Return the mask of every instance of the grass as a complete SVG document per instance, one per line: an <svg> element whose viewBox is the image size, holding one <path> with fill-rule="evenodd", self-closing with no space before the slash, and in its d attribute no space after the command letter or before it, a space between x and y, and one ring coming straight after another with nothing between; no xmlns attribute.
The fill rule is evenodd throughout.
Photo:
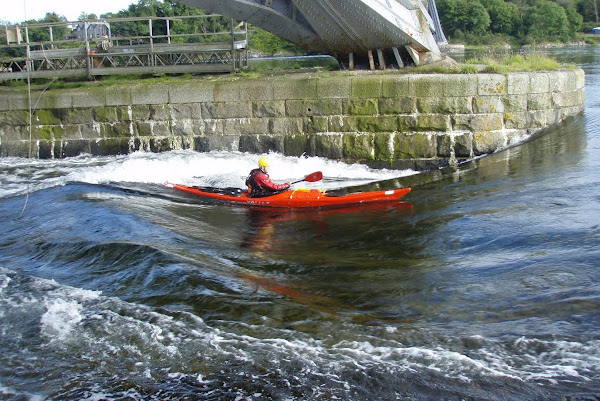
<svg viewBox="0 0 600 401"><path fill-rule="evenodd" d="M468 60L465 65L475 65L479 64L484 66L482 72L493 73L524 72L558 70L566 67L562 65L556 60L546 56L536 53L525 55L514 55L500 58L496 57L488 57L481 59Z"/></svg>

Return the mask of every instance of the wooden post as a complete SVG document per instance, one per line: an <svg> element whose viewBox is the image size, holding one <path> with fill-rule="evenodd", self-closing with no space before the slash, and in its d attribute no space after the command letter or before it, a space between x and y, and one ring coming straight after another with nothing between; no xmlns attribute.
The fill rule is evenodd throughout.
<svg viewBox="0 0 600 401"><path fill-rule="evenodd" d="M393 52L399 68L404 68L404 64L401 58L397 47L392 47Z"/></svg>
<svg viewBox="0 0 600 401"><path fill-rule="evenodd" d="M352 71L353 71L355 67L354 62L354 60L353 53L349 53L349 70Z"/></svg>
<svg viewBox="0 0 600 401"><path fill-rule="evenodd" d="M375 70L374 59L372 50L368 50L368 56L370 68L370 70Z"/></svg>
<svg viewBox="0 0 600 401"><path fill-rule="evenodd" d="M384 61L383 53L381 49L377 49L377 52L379 64L381 70L385 70L386 68L385 59Z"/></svg>

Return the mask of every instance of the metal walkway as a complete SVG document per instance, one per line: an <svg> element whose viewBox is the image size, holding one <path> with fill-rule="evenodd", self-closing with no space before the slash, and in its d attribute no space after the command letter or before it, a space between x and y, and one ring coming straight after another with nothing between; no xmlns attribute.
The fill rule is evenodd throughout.
<svg viewBox="0 0 600 401"><path fill-rule="evenodd" d="M438 43L445 43L445 38L440 26L434 0L429 0L427 8L421 0L177 0L185 4L221 14L256 25L277 35L310 51L332 55L352 68L355 63L367 63L371 69L378 68L385 69L388 64L394 64L402 68L405 63L424 64L441 59Z"/></svg>
<svg viewBox="0 0 600 401"><path fill-rule="evenodd" d="M198 73L231 72L247 65L247 25L230 19L229 30L188 34L177 34L172 26L173 21L180 21L184 19L198 19L202 26L209 26L210 19L224 18L216 15L198 15L166 18L156 17L107 19L99 21L83 21L43 24L15 25L6 27L7 44L0 45L1 52L16 54L12 57L5 56L0 59L0 80L65 77L72 76L95 76L125 74ZM111 27L118 26L121 32L131 32L126 26L142 23L147 34L134 36L118 34ZM50 40L34 41L32 37L40 37L40 31Z"/></svg>

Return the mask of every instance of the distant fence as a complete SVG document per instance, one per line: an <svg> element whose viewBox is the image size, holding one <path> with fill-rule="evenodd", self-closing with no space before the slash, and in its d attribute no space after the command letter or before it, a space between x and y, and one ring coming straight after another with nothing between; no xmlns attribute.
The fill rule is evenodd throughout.
<svg viewBox="0 0 600 401"><path fill-rule="evenodd" d="M197 15L193 16L119 18L88 21L60 22L5 26L6 41L0 45L0 80L78 76L94 76L124 74L197 73L231 72L247 65L248 32L246 23L217 15ZM177 25L193 25L195 32L190 33ZM227 29L223 28L223 21L227 21Z"/></svg>

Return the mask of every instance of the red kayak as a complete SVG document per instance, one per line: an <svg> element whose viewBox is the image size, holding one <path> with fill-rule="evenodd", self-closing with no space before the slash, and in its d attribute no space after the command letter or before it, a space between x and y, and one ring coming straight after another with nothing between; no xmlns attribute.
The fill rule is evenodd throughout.
<svg viewBox="0 0 600 401"><path fill-rule="evenodd" d="M411 188L406 188L383 191L361 192L339 195L322 190L312 189L303 189L289 190L271 195L262 197L248 197L247 193L238 188L221 188L190 186L169 183L165 183L166 186L181 191L207 198L221 200L226 202L269 207L296 208L311 208L336 207L348 205L382 203L396 201L411 191Z"/></svg>

